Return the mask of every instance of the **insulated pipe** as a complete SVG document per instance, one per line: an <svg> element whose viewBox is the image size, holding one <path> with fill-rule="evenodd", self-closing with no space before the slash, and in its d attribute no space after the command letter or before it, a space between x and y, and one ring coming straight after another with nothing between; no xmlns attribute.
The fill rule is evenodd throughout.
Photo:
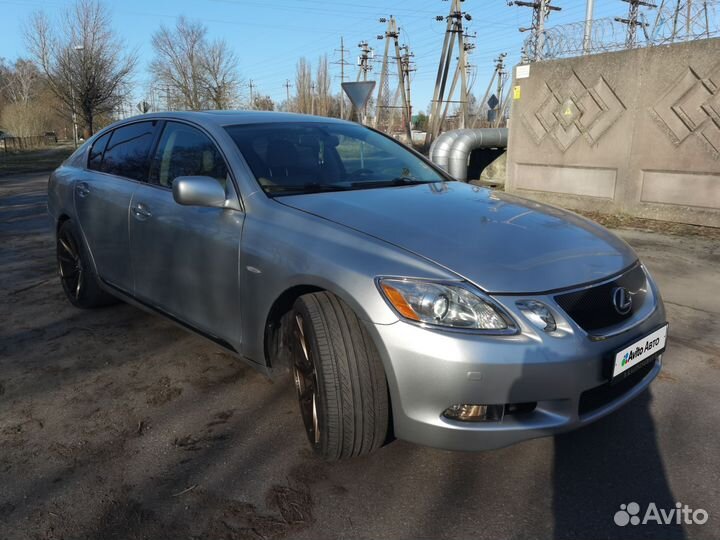
<svg viewBox="0 0 720 540"><path fill-rule="evenodd" d="M504 148L507 146L508 134L508 128L482 128L478 129L470 129L458 130L449 133L458 133L457 137L453 138L453 142L447 162L448 166L447 170L451 176L458 180L467 181L468 166L470 155L473 150L481 148ZM437 155L439 148L436 148Z"/></svg>
<svg viewBox="0 0 720 540"><path fill-rule="evenodd" d="M455 141L460 135L460 130L453 130L442 134L434 141L430 149L430 159L437 165L446 171L449 171L449 159L452 146Z"/></svg>

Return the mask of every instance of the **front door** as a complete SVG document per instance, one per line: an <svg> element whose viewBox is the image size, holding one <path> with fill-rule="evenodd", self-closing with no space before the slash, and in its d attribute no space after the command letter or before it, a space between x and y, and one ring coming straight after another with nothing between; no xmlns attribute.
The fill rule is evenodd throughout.
<svg viewBox="0 0 720 540"><path fill-rule="evenodd" d="M205 133L190 125L177 122L166 122L152 162L149 184L138 186L130 205L130 240L135 280L135 296L214 339L239 350L240 342L240 302L238 278L239 252L244 214L235 209L182 206L173 201L172 181L179 176L210 176L225 186L228 197L237 197L224 160L216 145Z"/></svg>

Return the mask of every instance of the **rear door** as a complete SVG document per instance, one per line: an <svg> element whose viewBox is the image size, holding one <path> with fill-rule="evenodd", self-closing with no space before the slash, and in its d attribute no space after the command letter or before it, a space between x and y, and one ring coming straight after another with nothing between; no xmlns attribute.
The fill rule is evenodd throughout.
<svg viewBox="0 0 720 540"><path fill-rule="evenodd" d="M182 206L173 201L172 181L179 176L208 176L217 179L226 189L226 197L238 199L222 153L206 133L189 124L167 121L153 156L149 183L137 187L131 205L129 230L137 297L221 343L237 349L240 343L240 301L238 280L239 250L244 214L236 209Z"/></svg>
<svg viewBox="0 0 720 540"><path fill-rule="evenodd" d="M128 213L133 193L139 184L146 181L149 168L149 155L155 132L157 121L144 121L121 126L99 138L93 145L89 154L87 169L75 182L74 197L79 224L93 257L100 277L105 281L127 292L133 292L133 272L131 266L128 227Z"/></svg>

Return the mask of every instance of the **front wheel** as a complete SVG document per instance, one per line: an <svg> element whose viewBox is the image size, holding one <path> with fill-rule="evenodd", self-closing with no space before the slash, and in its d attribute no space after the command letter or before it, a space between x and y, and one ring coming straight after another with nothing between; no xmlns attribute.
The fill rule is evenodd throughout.
<svg viewBox="0 0 720 540"><path fill-rule="evenodd" d="M389 415L387 383L378 353L367 331L352 310L339 297L327 292L303 295L295 303L291 319L291 349L293 361L293 374L302 416L309 441L315 452L329 460L335 460L367 454L382 446L387 435Z"/></svg>

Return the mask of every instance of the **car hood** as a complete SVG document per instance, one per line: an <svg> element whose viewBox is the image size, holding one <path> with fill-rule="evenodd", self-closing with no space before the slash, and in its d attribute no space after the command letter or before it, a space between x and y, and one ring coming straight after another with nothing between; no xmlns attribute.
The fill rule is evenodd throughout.
<svg viewBox="0 0 720 540"><path fill-rule="evenodd" d="M499 293L535 293L564 288L600 279L619 272L638 259L627 244L596 223L566 211L532 201L460 182L441 183L288 196L277 198L279 202L362 232L390 243L428 259L467 279L488 292Z"/></svg>

